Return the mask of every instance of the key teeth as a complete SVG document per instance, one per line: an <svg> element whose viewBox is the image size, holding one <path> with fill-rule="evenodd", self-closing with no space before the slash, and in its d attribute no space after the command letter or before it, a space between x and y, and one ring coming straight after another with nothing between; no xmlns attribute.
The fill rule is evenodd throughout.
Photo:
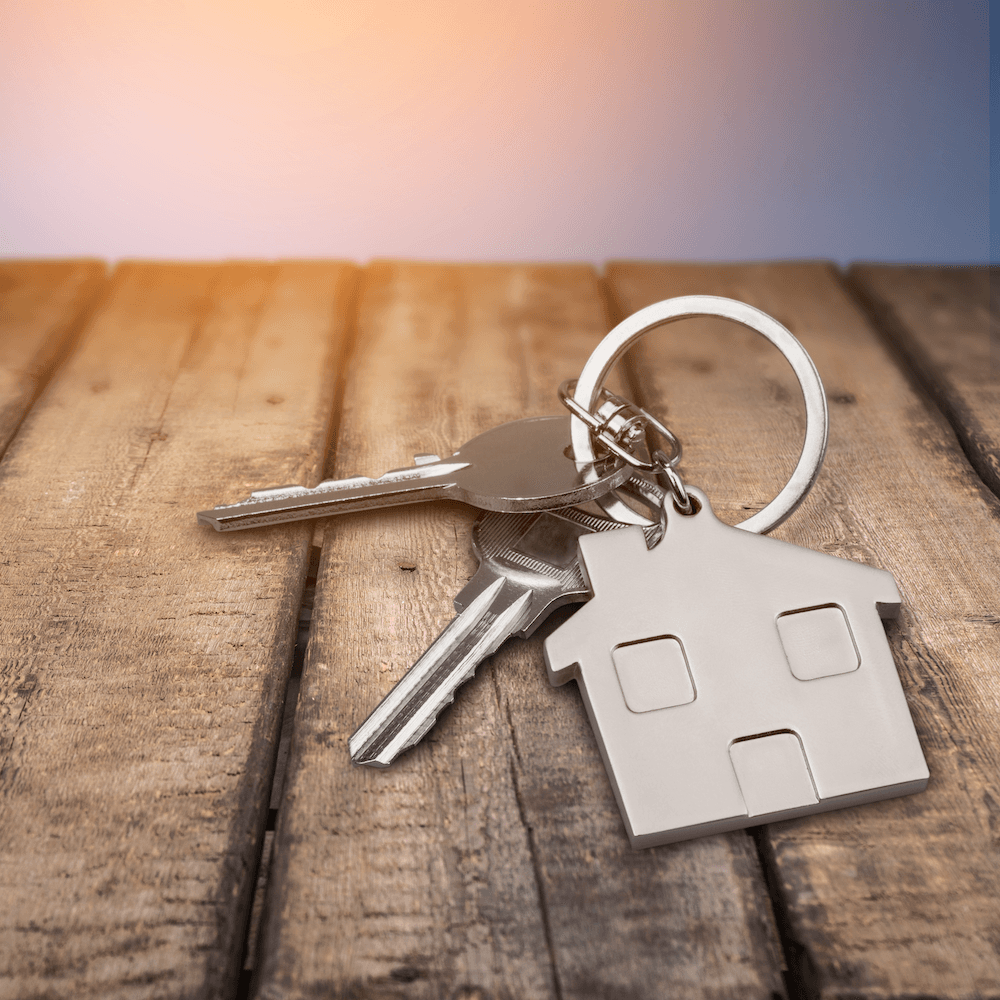
<svg viewBox="0 0 1000 1000"><path fill-rule="evenodd" d="M248 503L263 500L275 499L279 497L302 495L311 491L308 488L300 484L290 484L282 486L269 488L253 491L248 499L243 501L239 501L239 503Z"/></svg>
<svg viewBox="0 0 1000 1000"><path fill-rule="evenodd" d="M442 712L455 702L457 690L474 677L478 664L475 664L463 679L459 680L447 701L441 702L435 715L427 720L424 726L413 732L404 744L390 754L390 744L377 753L371 751L371 740L350 755L353 764L370 766L382 769L389 767L405 752L422 742L423 738L436 724Z"/></svg>
<svg viewBox="0 0 1000 1000"><path fill-rule="evenodd" d="M377 755L366 757L364 751L360 751L356 756L352 756L352 764L360 766L368 766L380 769L384 769L390 766L393 760L383 760Z"/></svg>
<svg viewBox="0 0 1000 1000"><path fill-rule="evenodd" d="M495 652L506 638L518 631L530 608L532 592L515 588L515 594L507 593L509 582L499 575L485 588L471 605L448 625L431 646L354 734L347 745L353 763L379 767L387 767L406 750L417 744L438 721L443 710L455 700L458 689L473 678L480 663Z"/></svg>

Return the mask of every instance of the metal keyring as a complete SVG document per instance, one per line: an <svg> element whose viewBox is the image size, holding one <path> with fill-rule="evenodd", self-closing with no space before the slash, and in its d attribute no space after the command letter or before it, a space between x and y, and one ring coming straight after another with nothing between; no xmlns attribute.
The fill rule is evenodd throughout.
<svg viewBox="0 0 1000 1000"><path fill-rule="evenodd" d="M764 534L784 522L799 506L816 480L825 454L828 434L828 415L826 399L821 380L811 358L796 338L785 327L762 311L736 300L715 296L697 295L677 297L648 306L625 319L606 335L587 361L577 383L573 399L588 411L592 411L601 389L612 368L625 351L644 334L656 327L682 319L709 316L730 319L759 333L779 349L791 366L799 382L806 408L806 431L801 453L790 479L774 499L761 510L737 525L741 529ZM572 449L580 462L594 462L594 452L588 425L577 416L571 416ZM651 524L612 493L598 501L609 515L625 523Z"/></svg>

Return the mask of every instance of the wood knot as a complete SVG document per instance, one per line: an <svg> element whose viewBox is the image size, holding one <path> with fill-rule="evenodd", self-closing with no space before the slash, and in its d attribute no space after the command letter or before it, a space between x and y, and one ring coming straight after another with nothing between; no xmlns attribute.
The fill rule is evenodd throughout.
<svg viewBox="0 0 1000 1000"><path fill-rule="evenodd" d="M401 982L407 983L412 982L421 977L421 971L415 967L403 965L392 969L389 974L391 979Z"/></svg>

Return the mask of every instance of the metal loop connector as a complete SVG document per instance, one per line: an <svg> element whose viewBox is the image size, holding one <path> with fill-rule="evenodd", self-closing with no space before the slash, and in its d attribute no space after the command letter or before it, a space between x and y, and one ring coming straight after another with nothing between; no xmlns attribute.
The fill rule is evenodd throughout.
<svg viewBox="0 0 1000 1000"><path fill-rule="evenodd" d="M664 467L658 477L665 490L663 501L663 508L665 509L667 496L671 497L676 508L681 515L690 515L696 512L695 506L680 477L672 467Z"/></svg>
<svg viewBox="0 0 1000 1000"><path fill-rule="evenodd" d="M795 337L776 320L752 306L730 299L712 296L697 295L674 298L648 306L622 321L601 342L584 365L573 398L583 409L592 408L599 398L605 380L616 362L632 344L650 330L682 319L699 316L718 316L737 322L759 333L778 348L792 367L802 390L806 414L805 436L798 461L789 480L774 499L762 509L737 526L744 530L765 533L782 523L801 503L816 480L826 450L828 423L827 403L821 380L811 358ZM591 427L581 418L571 421L572 447L576 460L592 460L594 446ZM613 492L598 500L605 511L624 523L649 525L649 521L617 499Z"/></svg>
<svg viewBox="0 0 1000 1000"><path fill-rule="evenodd" d="M647 473L658 474L677 465L682 457L682 445L676 436L660 421L644 408L602 388L597 409L593 412L586 410L572 396L576 386L576 380L565 380L558 389L560 400L573 414L586 423L595 439L609 451L633 467ZM635 455L633 449L642 443L647 427L652 427L670 446L671 452L669 456L661 449L654 450L652 461L646 461Z"/></svg>

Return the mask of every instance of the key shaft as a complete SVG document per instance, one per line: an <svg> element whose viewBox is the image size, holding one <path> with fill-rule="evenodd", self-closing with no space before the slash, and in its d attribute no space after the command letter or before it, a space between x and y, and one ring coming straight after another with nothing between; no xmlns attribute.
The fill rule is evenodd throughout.
<svg viewBox="0 0 1000 1000"><path fill-rule="evenodd" d="M499 576L459 615L454 618L428 650L411 668L351 738L349 745L353 763L385 768L405 750L419 742L436 721L443 709L453 702L457 689L472 677L478 664L497 650L509 636L520 631L530 613L531 593Z"/></svg>
<svg viewBox="0 0 1000 1000"><path fill-rule="evenodd" d="M474 438L447 459L427 462L424 455L413 468L392 470L376 480L361 476L325 481L312 489L294 485L258 491L246 500L197 513L198 522L222 532L374 508L446 498L462 501L485 510L520 512L550 509L596 499L623 483L631 471L627 464L614 459L581 466L566 455L570 440L570 417L536 417L504 424Z"/></svg>
<svg viewBox="0 0 1000 1000"><path fill-rule="evenodd" d="M337 481L326 481L311 489L299 486L282 487L254 492L248 500L197 513L198 522L221 531L237 530L305 519L309 519L445 498L454 490L453 476L468 463L437 464L392 471L377 479L359 476Z"/></svg>
<svg viewBox="0 0 1000 1000"><path fill-rule="evenodd" d="M472 678L478 665L513 635L529 636L557 606L585 599L590 594L578 562L576 542L581 533L618 528L618 522L571 508L523 515L484 513L473 528L473 545L481 567L454 601L459 613L350 738L349 747L353 763L386 768L404 751L419 742L454 698L459 687ZM659 524L645 529L648 545L659 537Z"/></svg>

